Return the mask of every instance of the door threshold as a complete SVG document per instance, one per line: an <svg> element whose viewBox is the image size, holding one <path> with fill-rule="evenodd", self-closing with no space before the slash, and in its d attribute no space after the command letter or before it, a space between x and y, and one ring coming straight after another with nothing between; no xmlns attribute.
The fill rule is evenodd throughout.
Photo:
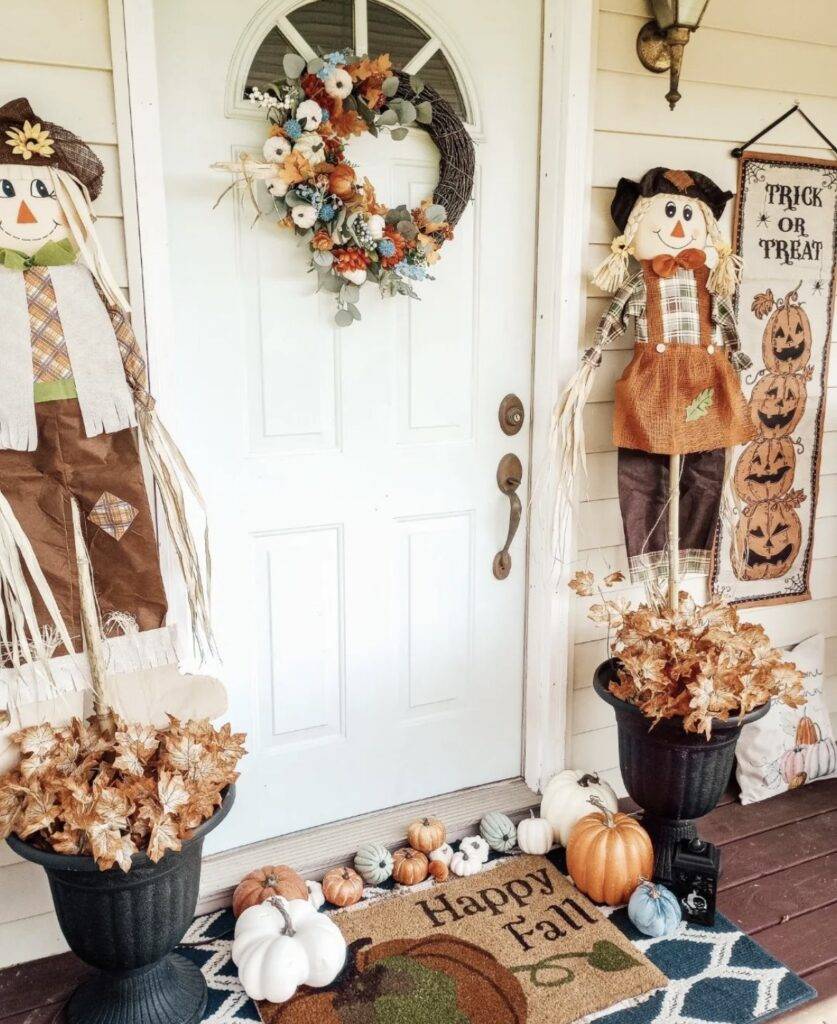
<svg viewBox="0 0 837 1024"><path fill-rule="evenodd" d="M396 806L240 847L209 856L203 862L198 912L204 913L230 905L235 886L248 872L265 864L288 864L307 879L319 879L332 867L350 863L359 847L365 842L376 841L393 848L404 845L407 825L417 818L433 814L445 823L449 841L458 840L473 832L481 817L490 810L499 810L518 820L540 805L540 796L531 790L520 777Z"/></svg>

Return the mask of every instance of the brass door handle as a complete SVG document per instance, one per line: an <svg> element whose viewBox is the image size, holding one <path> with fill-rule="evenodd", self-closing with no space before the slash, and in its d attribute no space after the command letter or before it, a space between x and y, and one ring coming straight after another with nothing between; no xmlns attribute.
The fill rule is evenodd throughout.
<svg viewBox="0 0 837 1024"><path fill-rule="evenodd" d="M493 559L493 575L500 580L506 579L510 574L512 562L509 550L522 518L522 501L516 492L522 481L522 464L516 455L510 453L503 456L498 464L497 475L497 482L499 490L508 496L510 501L509 527L504 545Z"/></svg>

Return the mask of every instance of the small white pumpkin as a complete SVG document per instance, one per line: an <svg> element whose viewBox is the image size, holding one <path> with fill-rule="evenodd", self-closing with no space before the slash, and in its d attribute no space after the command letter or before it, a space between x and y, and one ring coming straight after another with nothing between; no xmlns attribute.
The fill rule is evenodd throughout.
<svg viewBox="0 0 837 1024"><path fill-rule="evenodd" d="M314 225L317 216L317 212L314 206L308 203L303 202L293 207L290 212L293 223L298 227L302 229L309 229Z"/></svg>
<svg viewBox="0 0 837 1024"><path fill-rule="evenodd" d="M448 843L443 843L442 845L428 854L428 857L431 862L435 860L443 862L449 868L454 851Z"/></svg>
<svg viewBox="0 0 837 1024"><path fill-rule="evenodd" d="M524 853L542 855L547 853L551 850L553 843L553 832L551 824L544 818L536 817L531 810L529 818L525 818L518 823L517 830L517 844Z"/></svg>
<svg viewBox="0 0 837 1024"><path fill-rule="evenodd" d="M450 869L452 873L458 876L463 877L478 874L482 869L483 863L473 851L459 849L451 858Z"/></svg>
<svg viewBox="0 0 837 1024"><path fill-rule="evenodd" d="M363 268L355 268L342 272L342 277L349 282L359 286L365 283L367 276L367 271Z"/></svg>
<svg viewBox="0 0 837 1024"><path fill-rule="evenodd" d="M349 96L353 87L352 79L349 73L343 68L337 68L328 74L324 81L324 87L326 92L330 97L344 99Z"/></svg>
<svg viewBox="0 0 837 1024"><path fill-rule="evenodd" d="M325 902L322 886L320 882L313 880L307 880L305 884L308 891L308 900L312 907L317 911L321 909Z"/></svg>
<svg viewBox="0 0 837 1024"><path fill-rule="evenodd" d="M486 840L481 836L475 836L464 837L459 844L459 851L467 851L478 858L481 863L486 863L489 858L489 846Z"/></svg>
<svg viewBox="0 0 837 1024"><path fill-rule="evenodd" d="M340 930L331 918L316 911L307 900L273 899L246 909L237 920L231 958L238 968L240 982L251 999L281 1003L291 998L301 984L321 988L331 983L343 968L346 956L346 943Z"/></svg>
<svg viewBox="0 0 837 1024"><path fill-rule="evenodd" d="M321 125L323 113L322 109L316 101L311 99L306 99L298 105L296 112L296 118L300 123L304 132L313 132Z"/></svg>
<svg viewBox="0 0 837 1024"><path fill-rule="evenodd" d="M501 853L508 853L515 847L517 838L515 826L509 817L501 812L494 811L485 815L480 822L480 833L492 850Z"/></svg>
<svg viewBox="0 0 837 1024"><path fill-rule="evenodd" d="M391 877L393 868L393 859L391 853L387 847L378 843L365 843L357 852L354 859L354 867L368 885L378 886Z"/></svg>
<svg viewBox="0 0 837 1024"><path fill-rule="evenodd" d="M266 180L266 186L267 190L270 195L276 198L283 198L287 193L290 187L287 181L284 180L280 177L276 176Z"/></svg>
<svg viewBox="0 0 837 1024"><path fill-rule="evenodd" d="M292 146L288 139L283 136L275 135L268 138L263 145L263 154L265 161L273 163L282 164L286 158L291 152Z"/></svg>
<svg viewBox="0 0 837 1024"><path fill-rule="evenodd" d="M544 789L540 810L541 816L549 821L552 827L555 841L566 848L573 827L579 819L594 812L598 809L589 799L594 796L601 800L613 814L618 810L618 802L615 791L607 782L601 781L597 773L587 773L571 769L567 769L558 773L549 781Z"/></svg>
<svg viewBox="0 0 837 1024"><path fill-rule="evenodd" d="M380 240L383 236L386 225L385 218L379 214L373 214L368 218L367 225L370 235L373 240Z"/></svg>
<svg viewBox="0 0 837 1024"><path fill-rule="evenodd" d="M316 132L306 132L300 136L298 140L294 143L293 152L298 154L312 165L320 163L324 160L325 154L324 143L322 137Z"/></svg>

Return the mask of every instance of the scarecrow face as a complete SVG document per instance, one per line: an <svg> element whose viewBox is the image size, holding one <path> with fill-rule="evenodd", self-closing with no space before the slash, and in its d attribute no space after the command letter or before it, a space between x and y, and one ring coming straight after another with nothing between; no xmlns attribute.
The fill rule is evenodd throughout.
<svg viewBox="0 0 837 1024"><path fill-rule="evenodd" d="M741 454L736 465L734 476L734 486L739 497L746 502L757 502L781 496L788 492L792 484L796 462L796 453L793 443L786 438L776 440L757 440L750 443Z"/></svg>
<svg viewBox="0 0 837 1024"><path fill-rule="evenodd" d="M651 198L650 205L643 216L633 241L634 250L637 260L649 260L661 254L674 255L685 249L705 249L707 241L707 229L703 212L696 201L687 197L668 194L659 194Z"/></svg>
<svg viewBox="0 0 837 1024"><path fill-rule="evenodd" d="M782 373L795 372L804 368L808 364L811 348L811 329L810 322L803 308L786 300L783 306L777 309L768 320L763 336L763 355L766 366L770 369Z"/></svg>
<svg viewBox="0 0 837 1024"><path fill-rule="evenodd" d="M759 433L765 438L774 439L788 435L797 427L804 413L807 399L805 384L802 379L795 374L767 373L754 386L749 403L751 420Z"/></svg>
<svg viewBox="0 0 837 1024"><path fill-rule="evenodd" d="M59 241L68 237L67 223L53 190L50 176L45 167L29 167L13 164L0 164L0 246L32 255L46 243Z"/></svg>
<svg viewBox="0 0 837 1024"><path fill-rule="evenodd" d="M733 543L732 562L737 576L744 580L774 579L783 576L790 568L799 551L801 543L801 523L795 510L790 505L780 502L767 501L756 505L751 514L741 516Z"/></svg>

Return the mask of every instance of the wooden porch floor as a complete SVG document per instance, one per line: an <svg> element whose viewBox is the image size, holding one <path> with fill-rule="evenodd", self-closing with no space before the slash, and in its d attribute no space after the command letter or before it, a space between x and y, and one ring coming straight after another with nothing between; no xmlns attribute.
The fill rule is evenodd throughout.
<svg viewBox="0 0 837 1024"><path fill-rule="evenodd" d="M731 792L725 795L719 807L701 823L700 835L723 848L723 873L719 906L723 913L817 989L821 1000L837 995L837 779L821 782L759 804L742 807ZM89 970L70 953L33 962L0 972L0 1024L62 1024L64 1017L60 1007ZM794 1014L781 1018L791 1024Z"/></svg>

